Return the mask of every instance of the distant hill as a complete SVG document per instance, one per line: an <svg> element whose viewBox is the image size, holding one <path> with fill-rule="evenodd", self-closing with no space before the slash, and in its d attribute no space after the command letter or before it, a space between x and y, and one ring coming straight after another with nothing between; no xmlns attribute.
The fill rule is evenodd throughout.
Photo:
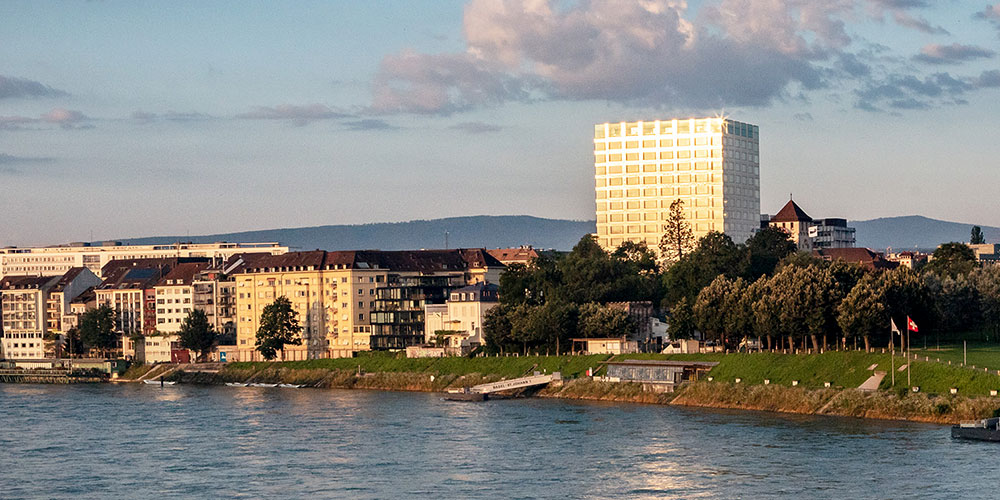
<svg viewBox="0 0 1000 500"><path fill-rule="evenodd" d="M437 249L445 247L445 232L448 232L448 248L473 247L498 248L530 245L540 249L570 250L584 235L596 232L596 222L547 219L529 216L470 216L394 223L378 223L358 225L337 225L252 231L198 236L164 236L120 239L127 244L164 244L179 241L206 243L222 241L233 242L263 242L276 241L298 250L346 250L369 249L391 250L412 249Z"/></svg>
<svg viewBox="0 0 1000 500"><path fill-rule="evenodd" d="M857 246L881 250L891 246L895 250L919 248L924 249L933 249L942 243L953 242L968 242L973 224L950 222L919 216L902 216L881 218L864 221L852 221L849 225L856 228ZM1000 227L981 226L987 242L1000 243Z"/></svg>
<svg viewBox="0 0 1000 500"><path fill-rule="evenodd" d="M498 248L530 245L540 249L570 250L584 234L596 232L596 221L579 221L548 219L529 216L470 216L394 223L378 223L358 225L337 225L252 231L198 236L165 236L124 239L120 241L135 244L162 244L180 241L203 243L222 241L235 242L257 242L276 241L298 250L322 249L328 250L376 249L387 250L444 248L446 230L449 248L470 247ZM968 241L973 224L967 224L943 221L920 216L902 216L850 222L856 228L857 245L875 249L933 249L942 243L953 241ZM1000 227L981 226L988 242L1000 242Z"/></svg>

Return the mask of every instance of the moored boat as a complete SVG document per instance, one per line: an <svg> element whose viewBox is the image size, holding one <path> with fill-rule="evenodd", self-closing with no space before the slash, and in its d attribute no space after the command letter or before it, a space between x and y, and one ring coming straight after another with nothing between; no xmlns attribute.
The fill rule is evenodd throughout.
<svg viewBox="0 0 1000 500"><path fill-rule="evenodd" d="M976 440L996 442L1000 442L1000 417L980 420L962 422L958 425L954 425L951 430L951 436L955 438Z"/></svg>

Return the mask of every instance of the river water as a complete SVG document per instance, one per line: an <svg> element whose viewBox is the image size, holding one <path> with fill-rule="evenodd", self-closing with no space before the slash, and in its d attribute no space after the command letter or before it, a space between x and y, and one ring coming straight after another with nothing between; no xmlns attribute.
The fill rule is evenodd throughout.
<svg viewBox="0 0 1000 500"><path fill-rule="evenodd" d="M952 441L945 426L838 418L540 399L501 400L482 403L446 402L435 394L336 390L135 385L0 385L0 498L763 498L998 498L1000 485L995 458L1000 456L1000 444Z"/></svg>

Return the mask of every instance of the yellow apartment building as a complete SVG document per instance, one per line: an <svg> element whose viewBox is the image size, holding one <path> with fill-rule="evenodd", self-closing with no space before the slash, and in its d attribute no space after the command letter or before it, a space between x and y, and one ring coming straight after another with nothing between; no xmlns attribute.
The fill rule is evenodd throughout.
<svg viewBox="0 0 1000 500"><path fill-rule="evenodd" d="M354 352L373 349L372 338L384 330L386 337L420 337L416 343L423 342L423 300L434 300L429 289L400 285L408 279L416 278L446 282L442 289L480 282L498 281L503 265L481 249L466 250L390 251L291 252L283 255L259 257L235 275L237 354L240 361L262 359L255 349L256 335L263 309L281 295L287 297L298 314L302 345L286 347L279 359L294 360L352 356ZM418 333L409 329L419 322ZM442 301L447 297L440 291Z"/></svg>

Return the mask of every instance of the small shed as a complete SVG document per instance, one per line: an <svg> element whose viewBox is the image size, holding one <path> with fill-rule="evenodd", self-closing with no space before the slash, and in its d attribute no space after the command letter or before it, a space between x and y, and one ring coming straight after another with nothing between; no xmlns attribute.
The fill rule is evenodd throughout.
<svg viewBox="0 0 1000 500"><path fill-rule="evenodd" d="M622 337L615 338L576 338L572 339L572 348L574 354L629 354L638 352L638 343L635 341L629 341Z"/></svg>

